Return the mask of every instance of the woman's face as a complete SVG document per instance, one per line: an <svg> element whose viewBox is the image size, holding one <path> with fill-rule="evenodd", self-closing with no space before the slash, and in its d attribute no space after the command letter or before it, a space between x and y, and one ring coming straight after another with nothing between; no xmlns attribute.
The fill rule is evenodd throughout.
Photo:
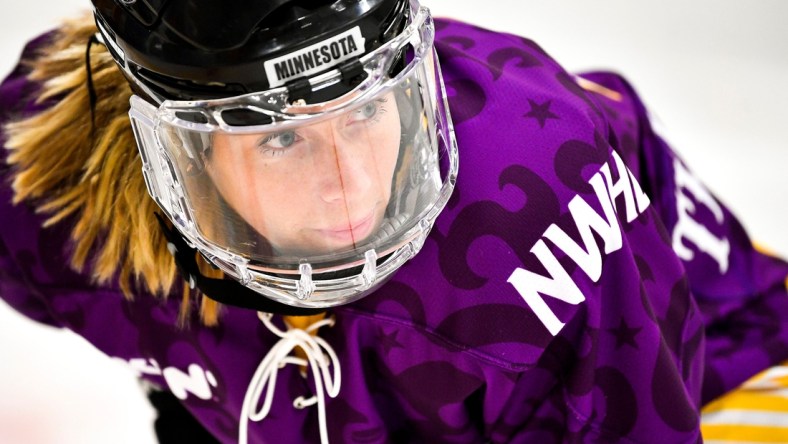
<svg viewBox="0 0 788 444"><path fill-rule="evenodd" d="M354 247L374 233L381 223L390 198L393 177L400 146L400 119L394 95L390 93L342 116L292 130L250 135L219 134L214 137L211 155L207 162L207 170L225 201L252 227L267 240L279 254L298 255L323 254Z"/></svg>

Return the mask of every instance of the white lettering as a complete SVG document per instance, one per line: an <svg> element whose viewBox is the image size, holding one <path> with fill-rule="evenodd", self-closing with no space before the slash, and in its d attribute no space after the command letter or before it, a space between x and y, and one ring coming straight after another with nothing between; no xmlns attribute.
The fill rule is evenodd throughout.
<svg viewBox="0 0 788 444"><path fill-rule="evenodd" d="M608 162L589 180L595 192L605 217L599 214L579 195L574 196L568 205L569 211L580 235L583 247L555 224L551 224L541 237L548 239L578 265L594 283L602 276L602 256L592 230L603 239L605 254L610 254L621 249L623 243L620 223L616 215L615 200L620 194L624 195L627 222L631 222L649 206L650 202L632 173L624 164L620 157L614 151L613 155L619 175L618 181L614 183ZM515 269L507 280L517 291L552 335L558 334L565 325L550 308L541 295L548 296L576 306L585 300L585 296L547 246L543 239L539 239L530 250L537 258L548 273L548 277L520 268Z"/></svg>
<svg viewBox="0 0 788 444"><path fill-rule="evenodd" d="M189 373L187 374L176 368L170 367L164 369L163 374L169 388L176 397L182 400L187 399L189 392L201 399L206 400L210 399L212 395L210 386L217 386L216 379L210 371L206 371L196 364L192 364L188 367Z"/></svg>
<svg viewBox="0 0 788 444"><path fill-rule="evenodd" d="M632 189L629 178L629 171L625 166L619 155L615 151L612 153L619 177L618 181L614 183L612 177L609 164L604 164L599 170L605 178L609 193L610 199L615 205L616 198L623 193L625 202L626 220L628 223L633 221L639 214L636 210ZM616 212L619 212L616 206Z"/></svg>
<svg viewBox="0 0 788 444"><path fill-rule="evenodd" d="M622 244L622 237L619 224L614 212L611 202L612 197L606 193L600 174L596 173L589 182L593 187L605 214L607 221L594 211L583 198L577 195L571 200L568 206L571 214L580 234L585 250L554 223L549 227L542 236L550 240L580 266L594 283L601 277L602 257L591 230L595 231L602 237L605 247L605 253L609 254L621 248Z"/></svg>
<svg viewBox="0 0 788 444"><path fill-rule="evenodd" d="M562 329L565 324L559 320L540 295L540 293L563 301L575 305L585 300L583 294L543 241L539 239L530 251L536 256L547 270L550 278L543 276L521 268L516 268L507 281L515 287L525 301L554 337Z"/></svg>
<svg viewBox="0 0 788 444"><path fill-rule="evenodd" d="M729 262L730 246L727 239L714 236L706 227L695 220L692 216L697 211L694 202L685 193L689 193L701 204L707 207L712 213L718 223L722 224L724 220L724 214L718 203L698 180L684 167L677 158L674 163L678 220L674 228L672 238L673 248L678 256L687 262L694 258L694 252L683 243L685 239L691 242L701 251L707 254L717 262L720 273L724 274L728 270Z"/></svg>
<svg viewBox="0 0 788 444"><path fill-rule="evenodd" d="M189 392L201 399L207 400L212 398L211 386L217 387L217 382L215 376L209 371L203 370L198 364L190 364L188 368L188 374L174 367L167 367L162 370L158 363L155 359L133 358L128 361L129 365L138 377L145 375L150 375L163 376L169 388L173 395L182 400L187 399Z"/></svg>

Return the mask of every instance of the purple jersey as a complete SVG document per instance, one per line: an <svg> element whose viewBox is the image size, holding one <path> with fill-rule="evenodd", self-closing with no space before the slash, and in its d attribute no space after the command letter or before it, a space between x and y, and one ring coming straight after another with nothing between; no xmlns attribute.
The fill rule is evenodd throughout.
<svg viewBox="0 0 788 444"><path fill-rule="evenodd" d="M455 22L437 20L437 44L460 152L460 173L455 191L420 253L374 294L352 304L330 310L336 325L319 330L321 336L337 353L343 380L338 396L325 401L331 442L366 443L389 442L700 442L698 408L761 370L788 358L787 263L756 252L740 224L708 191L653 130L643 105L625 79L611 73L569 74L531 41ZM41 229L42 218L24 204L12 206L9 168L3 162L0 197L0 295L23 314L42 322L72 329L107 354L128 361L142 377L170 390L223 443L237 442L242 402L256 368L279 339L249 310L227 306L219 327L177 328L178 301L139 294L132 303L124 300L117 286L99 287L68 269L68 226ZM293 399L314 395L316 381L291 364L279 370L270 415L260 422L249 421L249 442L318 442L317 407L294 408ZM35 90L19 67L2 85L2 120L34 110Z"/></svg>

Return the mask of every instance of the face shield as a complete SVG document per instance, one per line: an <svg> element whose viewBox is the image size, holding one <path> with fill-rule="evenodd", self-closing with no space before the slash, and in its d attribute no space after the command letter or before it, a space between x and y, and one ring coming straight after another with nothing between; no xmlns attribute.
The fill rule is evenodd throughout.
<svg viewBox="0 0 788 444"><path fill-rule="evenodd" d="M434 29L427 8L421 8L401 34L359 60L366 76L353 90L337 98L317 103L289 100L286 88L221 99L200 101L164 101L158 108L136 96L132 98L130 115L143 163L143 172L150 194L185 238L213 263L246 286L281 303L304 307L325 307L350 302L370 292L419 251L435 219L451 195L457 172L457 151L438 63L433 47ZM334 70L309 79L312 90L318 92L341 81L341 71ZM404 57L404 68L391 75L393 64Z"/></svg>

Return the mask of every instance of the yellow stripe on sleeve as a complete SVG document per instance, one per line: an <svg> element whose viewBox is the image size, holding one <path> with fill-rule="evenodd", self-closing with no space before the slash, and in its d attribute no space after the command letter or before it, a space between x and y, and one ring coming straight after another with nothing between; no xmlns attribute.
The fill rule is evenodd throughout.
<svg viewBox="0 0 788 444"><path fill-rule="evenodd" d="M788 427L776 427L752 426L735 424L721 425L710 425L702 424L701 428L703 439L734 443L737 442L768 443L784 443L788 442Z"/></svg>
<svg viewBox="0 0 788 444"><path fill-rule="evenodd" d="M726 409L751 410L779 412L784 412L788 413L788 398L781 396L770 395L760 391L755 392L739 390L730 393L712 402L702 409L702 413L706 414L721 411Z"/></svg>
<svg viewBox="0 0 788 444"><path fill-rule="evenodd" d="M701 430L704 441L729 444L758 443L788 443L788 367L784 364L772 367L754 376L737 389L708 404L702 409Z"/></svg>

